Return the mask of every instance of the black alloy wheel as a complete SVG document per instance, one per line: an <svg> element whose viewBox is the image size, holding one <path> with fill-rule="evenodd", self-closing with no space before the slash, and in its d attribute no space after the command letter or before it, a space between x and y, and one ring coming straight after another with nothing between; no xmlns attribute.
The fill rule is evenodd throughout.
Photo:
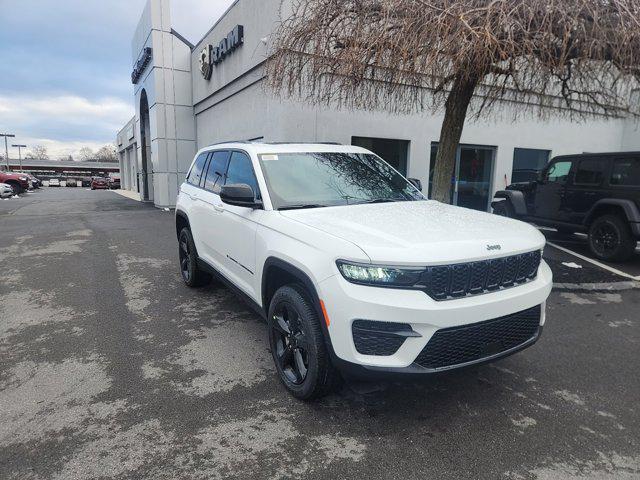
<svg viewBox="0 0 640 480"><path fill-rule="evenodd" d="M600 256L607 257L611 255L617 248L620 242L620 238L616 229L610 223L601 223L594 229L593 236L593 242L595 250Z"/></svg>
<svg viewBox="0 0 640 480"><path fill-rule="evenodd" d="M179 236L179 259L181 274L185 284L191 287L196 287L204 285L209 281L211 277L200 269L198 265L198 257L190 230L187 228L183 228Z"/></svg>
<svg viewBox="0 0 640 480"><path fill-rule="evenodd" d="M594 220L589 229L589 246L592 252L597 258L607 261L625 261L632 255L635 249L637 242L633 237L631 233L627 221L616 215L605 215Z"/></svg>
<svg viewBox="0 0 640 480"><path fill-rule="evenodd" d="M271 352L280 379L289 392L298 399L307 400L318 398L335 390L341 381L341 377L331 362L328 348L320 322L321 320L308 292L302 285L293 284L280 287L271 299L268 314L268 335Z"/></svg>
<svg viewBox="0 0 640 480"><path fill-rule="evenodd" d="M287 302L282 302L277 307L273 316L273 327L270 331L272 338L271 344L275 346L275 355L279 369L289 382L295 385L301 385L307 376L309 366L308 347L308 341L304 331L300 320L300 316L295 307Z"/></svg>
<svg viewBox="0 0 640 480"><path fill-rule="evenodd" d="M180 239L179 246L179 256L181 271L185 283L189 283L191 276L191 268L190 264L191 258L189 244L184 236Z"/></svg>

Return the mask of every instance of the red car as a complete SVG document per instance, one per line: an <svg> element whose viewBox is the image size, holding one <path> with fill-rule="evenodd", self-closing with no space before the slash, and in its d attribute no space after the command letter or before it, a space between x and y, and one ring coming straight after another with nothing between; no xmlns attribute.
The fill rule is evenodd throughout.
<svg viewBox="0 0 640 480"><path fill-rule="evenodd" d="M4 183L11 186L15 194L21 193L29 189L30 184L29 177L25 174L0 171L0 183Z"/></svg>
<svg viewBox="0 0 640 480"><path fill-rule="evenodd" d="M108 179L100 177L95 177L92 179L91 186L91 190L102 189L108 189L109 187L109 183Z"/></svg>

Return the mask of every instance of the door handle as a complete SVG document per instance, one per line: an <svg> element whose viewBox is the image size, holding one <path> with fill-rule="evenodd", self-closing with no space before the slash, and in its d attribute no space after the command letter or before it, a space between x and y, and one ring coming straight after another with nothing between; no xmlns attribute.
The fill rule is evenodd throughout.
<svg viewBox="0 0 640 480"><path fill-rule="evenodd" d="M216 211L219 212L224 212L225 210L224 205L222 204L214 204L213 206Z"/></svg>

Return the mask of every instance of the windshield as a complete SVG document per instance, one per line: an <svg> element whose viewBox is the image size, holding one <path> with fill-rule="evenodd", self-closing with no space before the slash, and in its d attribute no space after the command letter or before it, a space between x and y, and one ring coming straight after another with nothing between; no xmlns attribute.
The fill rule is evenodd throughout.
<svg viewBox="0 0 640 480"><path fill-rule="evenodd" d="M260 160L274 209L318 207L381 202L424 200L422 194L410 183L388 164L374 154L363 154L333 152L329 153L285 153L260 155Z"/></svg>

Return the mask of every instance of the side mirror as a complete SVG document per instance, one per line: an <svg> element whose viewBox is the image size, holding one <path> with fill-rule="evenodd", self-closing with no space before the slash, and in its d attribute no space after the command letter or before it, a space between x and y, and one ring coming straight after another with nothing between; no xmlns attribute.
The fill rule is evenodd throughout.
<svg viewBox="0 0 640 480"><path fill-rule="evenodd" d="M256 200L254 191L248 184L231 184L229 185L224 185L221 190L220 197L223 202L230 205L252 208L258 208L262 207L262 202Z"/></svg>
<svg viewBox="0 0 640 480"><path fill-rule="evenodd" d="M407 180L412 184L420 191L422 191L422 185L420 180L415 178L408 178Z"/></svg>

